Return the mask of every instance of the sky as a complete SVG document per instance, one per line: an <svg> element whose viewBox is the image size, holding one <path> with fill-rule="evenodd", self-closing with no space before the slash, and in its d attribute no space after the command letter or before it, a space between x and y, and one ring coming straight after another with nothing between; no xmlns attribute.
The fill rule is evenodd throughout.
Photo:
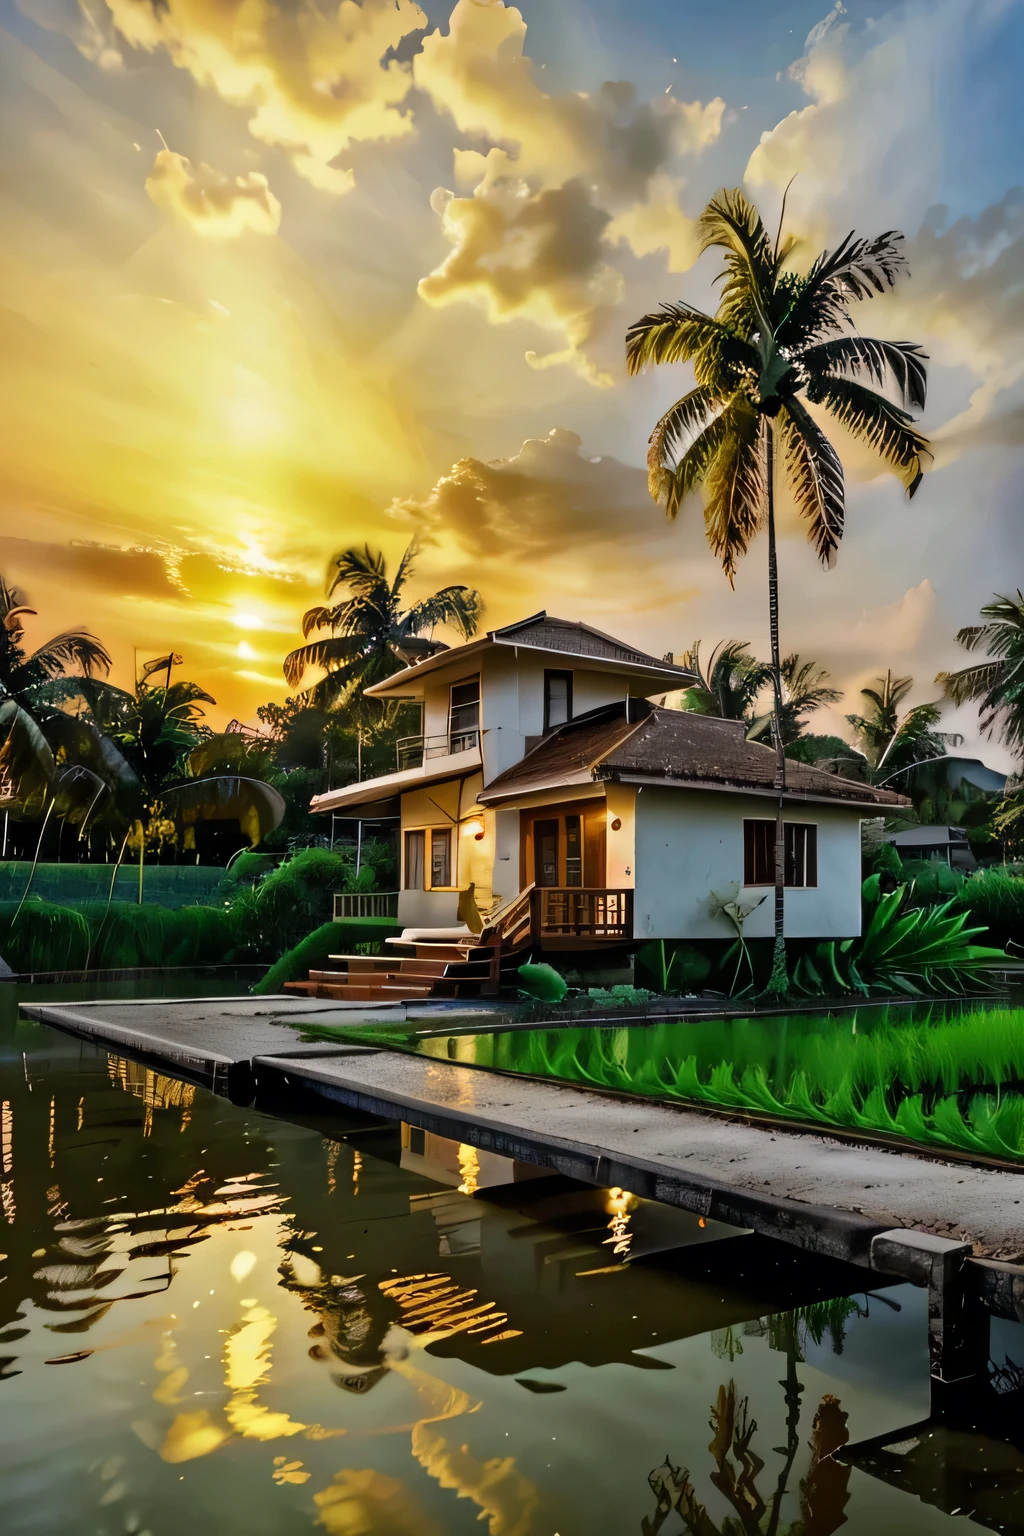
<svg viewBox="0 0 1024 1536"><path fill-rule="evenodd" d="M646 493L645 442L656 417L692 383L685 367L626 377L625 327L667 298L714 307L715 253L697 257L694 221L719 187L742 186L774 228L791 177L786 216L804 264L848 232L904 231L911 275L857 311L863 332L921 343L932 361L924 418L935 458L913 502L862 448L836 436L848 472L848 527L835 569L823 572L785 503L780 551L783 648L820 661L852 696L890 668L916 677L915 700L935 697L934 673L959 661L954 635L990 596L1024 580L1019 457L1024 425L1024 111L1015 62L1024 54L1024 0L666 0L342 0L0 0L0 433L0 570L38 610L30 634L85 624L109 645L122 686L138 661L173 650L217 700L211 723L254 719L257 704L286 696L281 663L336 551L367 541L395 562L411 538L421 546L410 596L459 580L481 589L489 627L539 610L592 623L658 655L735 636L767 650L765 547L756 541L731 588L704 544L699 497L670 525ZM977 746L976 718L959 710L948 721Z"/></svg>

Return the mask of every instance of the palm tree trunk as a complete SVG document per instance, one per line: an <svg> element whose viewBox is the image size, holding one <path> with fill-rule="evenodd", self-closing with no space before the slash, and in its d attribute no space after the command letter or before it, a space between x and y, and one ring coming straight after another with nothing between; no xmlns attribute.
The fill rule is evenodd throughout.
<svg viewBox="0 0 1024 1536"><path fill-rule="evenodd" d="M785 895L785 833L784 829L785 755L782 727L782 687L779 630L778 578L774 500L774 447L772 422L768 419L766 459L769 608L773 709L772 732L776 756L774 787L778 797L776 814L774 872L774 948L772 969L767 990L774 993L784 993L788 988L784 935Z"/></svg>

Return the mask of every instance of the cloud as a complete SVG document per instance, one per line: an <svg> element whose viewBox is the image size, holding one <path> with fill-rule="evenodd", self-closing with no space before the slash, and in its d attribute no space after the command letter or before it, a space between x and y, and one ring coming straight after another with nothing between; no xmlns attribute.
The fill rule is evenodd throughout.
<svg viewBox="0 0 1024 1536"><path fill-rule="evenodd" d="M606 82L593 92L546 93L538 83L532 61L523 51L527 25L515 7L458 0L446 32L428 33L414 62L415 82L466 136L491 142L487 153L464 147L455 149L455 183L472 194L458 197L439 189L433 201L453 253L418 285L420 296L434 305L464 298L483 304L493 321L525 316L561 333L565 345L545 355L526 354L534 368L567 362L591 382L606 386L612 379L588 358L585 348L603 310L617 303L625 285L612 263L614 243L626 243L637 256L667 250L671 271L685 270L698 253L691 223L678 204L682 178L671 169L682 156L699 152L719 136L724 103L717 98L705 105L664 96L646 103L629 82Z"/></svg>
<svg viewBox="0 0 1024 1536"><path fill-rule="evenodd" d="M277 233L281 216L281 205L271 192L266 177L256 171L232 178L202 162L195 166L184 156L165 149L158 153L145 184L146 193L158 208L185 223L201 236L222 240L232 239L247 231L269 235Z"/></svg>
<svg viewBox="0 0 1024 1536"><path fill-rule="evenodd" d="M426 17L414 0L344 0L335 8L321 8L310 0L280 6L271 0L106 0L119 43L152 54L164 49L175 64L233 105L250 109L249 130L258 141L287 149L298 173L323 190L343 194L353 185L353 173L332 164L352 144L363 141L396 141L412 133L412 120L402 109L412 81L408 67L388 56L408 34L426 25ZM114 45L96 0L88 0L76 40L83 54L111 62Z"/></svg>
<svg viewBox="0 0 1024 1536"><path fill-rule="evenodd" d="M644 196L650 178L674 157L701 150L718 138L724 104L718 97L705 105L664 96L645 103L631 82L605 82L594 92L547 93L538 85L532 60L522 51L527 29L520 11L500 3L483 6L473 0L457 0L446 34L439 29L427 35L413 64L416 84L450 115L461 133L515 146L518 174L538 178L546 186L580 176L598 184L593 189L612 200L634 201Z"/></svg>
<svg viewBox="0 0 1024 1536"><path fill-rule="evenodd" d="M564 350L540 357L528 352L527 358L535 367L570 361L592 382L611 385L611 377L596 370L583 352L598 307L615 304L621 293L621 277L606 262L603 235L611 216L593 204L581 180L532 193L526 183L508 177L496 184L484 181L471 197L435 196L435 206L440 207L444 234L454 248L441 265L417 285L421 297L437 307L466 297L482 304L493 321L529 317L548 327L562 327L568 344Z"/></svg>

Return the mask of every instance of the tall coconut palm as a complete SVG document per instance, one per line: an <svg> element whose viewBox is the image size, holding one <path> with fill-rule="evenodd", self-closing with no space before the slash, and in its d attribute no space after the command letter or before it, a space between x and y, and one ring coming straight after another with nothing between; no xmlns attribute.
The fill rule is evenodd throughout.
<svg viewBox="0 0 1024 1536"><path fill-rule="evenodd" d="M299 702L319 708L334 708L351 703L361 691L393 674L403 663L401 651L438 625L449 625L467 640L475 633L483 605L480 593L463 585L448 586L408 608L402 609L402 592L411 575L418 550L415 541L404 551L393 579L389 577L384 554L369 547L344 549L332 562L334 572L327 590L328 600L343 590L342 599L332 606L319 605L304 613L302 627L307 643L287 655L282 666L289 686L298 688L308 671L321 668L327 675L303 692Z"/></svg>
<svg viewBox="0 0 1024 1536"><path fill-rule="evenodd" d="M956 636L958 643L970 652L982 651L987 658L953 672L940 672L936 678L946 698L957 704L976 702L980 708L982 732L989 736L996 735L1014 753L1024 756L1024 593L1019 588L1015 597L996 596L980 610L985 623L963 627Z"/></svg>
<svg viewBox="0 0 1024 1536"><path fill-rule="evenodd" d="M48 739L47 724L59 709L60 684L70 677L91 678L109 673L112 657L98 639L84 629L68 629L30 650L25 643L25 619L37 613L27 603L23 593L0 577L0 800L26 811L43 803L55 773L54 744Z"/></svg>
<svg viewBox="0 0 1024 1536"><path fill-rule="evenodd" d="M775 459L780 455L787 484L822 564L832 565L844 530L845 497L842 463L809 405L828 414L846 430L872 447L913 496L920 482L927 441L912 425L911 411L924 409L927 358L916 344L863 338L853 330L851 303L892 287L905 268L902 236L893 230L871 239L849 234L835 250L823 252L803 275L789 265L797 242L792 237L771 239L757 211L740 190L722 191L705 208L697 227L701 251L717 247L725 252L721 302L713 318L683 301L668 303L631 325L627 334L627 363L631 374L660 363L694 363L695 386L664 413L650 437L648 460L650 493L673 519L689 491L704 487L706 535L729 580L758 531L767 531L769 608L778 802L775 855L775 952L771 989L785 988L783 812L785 781L775 510Z"/></svg>

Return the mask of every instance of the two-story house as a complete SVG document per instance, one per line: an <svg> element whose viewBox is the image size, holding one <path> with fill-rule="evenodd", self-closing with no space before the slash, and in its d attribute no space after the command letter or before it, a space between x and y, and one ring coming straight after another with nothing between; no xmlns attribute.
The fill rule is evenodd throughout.
<svg viewBox="0 0 1024 1536"><path fill-rule="evenodd" d="M437 650L366 691L372 698L416 701L421 708L421 733L398 744L397 771L316 797L312 809L376 821L391 815L400 823L399 922L407 929L450 930L458 925L459 893L472 884L481 913L506 904L528 888L534 891L533 947L555 951L656 939L727 938L733 935L714 898L765 893L774 883L775 758L770 747L746 741L743 724L652 704L692 683L689 673L589 627L540 613L454 648ZM786 766L786 935L811 938L849 937L860 932L860 821L904 802L899 795L792 761ZM748 937L771 935L773 902L765 899L746 921Z"/></svg>

